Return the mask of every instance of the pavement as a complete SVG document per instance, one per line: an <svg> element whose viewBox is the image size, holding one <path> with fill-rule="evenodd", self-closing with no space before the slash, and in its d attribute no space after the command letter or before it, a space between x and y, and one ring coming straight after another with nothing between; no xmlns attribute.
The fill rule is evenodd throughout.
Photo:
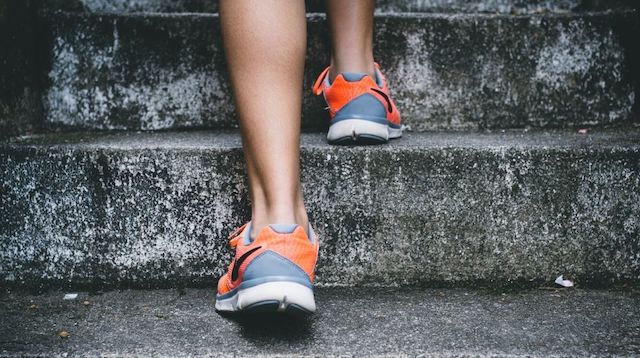
<svg viewBox="0 0 640 358"><path fill-rule="evenodd" d="M640 356L640 290L633 288L608 290L558 289L544 287L523 291L416 288L317 288L318 313L308 318L261 316L249 317L221 315L214 311L215 292L210 289L131 290L102 292L80 292L75 300L64 300L62 290L36 294L3 289L0 298L0 356L240 356L424 356L443 357L466 356L524 356L533 357L564 356Z"/></svg>

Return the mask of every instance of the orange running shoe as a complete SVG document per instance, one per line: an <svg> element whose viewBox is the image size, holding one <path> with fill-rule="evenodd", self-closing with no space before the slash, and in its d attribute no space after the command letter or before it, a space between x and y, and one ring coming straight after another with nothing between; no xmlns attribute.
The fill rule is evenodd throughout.
<svg viewBox="0 0 640 358"><path fill-rule="evenodd" d="M230 245L236 249L236 255L227 272L219 281L215 307L219 311L313 313L316 309L313 291L314 272L318 254L319 243L310 225L308 234L302 227L295 225L272 224L263 228L253 241L250 236L251 223L247 223L230 235Z"/></svg>
<svg viewBox="0 0 640 358"><path fill-rule="evenodd" d="M390 139L402 137L401 118L394 102L390 97L388 86L376 62L375 67L375 79L366 74L345 72L337 75L332 84L329 79L329 66L320 74L313 87L314 94L318 95L323 94L330 113L330 125L327 137L330 144L373 144L386 143Z"/></svg>

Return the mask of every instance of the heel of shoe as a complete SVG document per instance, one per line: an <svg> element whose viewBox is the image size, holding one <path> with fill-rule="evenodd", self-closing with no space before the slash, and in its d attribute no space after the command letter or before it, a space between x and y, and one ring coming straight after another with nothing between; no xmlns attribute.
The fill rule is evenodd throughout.
<svg viewBox="0 0 640 358"><path fill-rule="evenodd" d="M215 305L216 310L224 312L234 312L241 311L247 313L276 312L299 314L310 314L316 311L316 307L313 289L307 285L297 282L288 280L282 277L275 277L271 278L265 278L270 281L246 287L240 287L234 294L227 296L217 297Z"/></svg>
<svg viewBox="0 0 640 358"><path fill-rule="evenodd" d="M315 305L312 282L305 271L287 258L273 251L266 251L257 256L247 267L242 276L242 282L234 291L224 295L217 295L215 308L219 311L270 312L301 313L311 313L315 311Z"/></svg>
<svg viewBox="0 0 640 358"><path fill-rule="evenodd" d="M353 119L346 119L333 123L330 127L327 136L328 142L332 144L378 144L387 143L389 139L389 128L387 124L378 123L367 119L351 118Z"/></svg>
<svg viewBox="0 0 640 358"><path fill-rule="evenodd" d="M267 312L300 313L312 313L316 311L316 305L313 290L306 286L298 283L286 281L274 282L270 282L244 289L239 292L237 308L245 312Z"/></svg>

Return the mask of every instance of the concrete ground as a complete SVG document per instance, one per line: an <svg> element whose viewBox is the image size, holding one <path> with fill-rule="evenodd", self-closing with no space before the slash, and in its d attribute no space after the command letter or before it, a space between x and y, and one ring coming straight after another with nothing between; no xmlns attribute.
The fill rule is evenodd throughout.
<svg viewBox="0 0 640 358"><path fill-rule="evenodd" d="M640 290L630 289L613 291L545 288L515 292L457 289L439 289L321 288L317 290L318 313L308 319L222 316L214 311L214 291L207 289L130 290L79 294L75 300L63 300L64 292L56 291L36 295L3 289L0 298L0 356L34 355L105 356L135 355L140 356L283 356L361 356L365 355L484 356L640 356Z"/></svg>

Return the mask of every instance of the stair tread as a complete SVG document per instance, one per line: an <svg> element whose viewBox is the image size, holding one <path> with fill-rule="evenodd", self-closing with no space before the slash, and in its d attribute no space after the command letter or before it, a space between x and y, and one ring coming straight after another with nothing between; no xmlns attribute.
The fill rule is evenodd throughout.
<svg viewBox="0 0 640 358"><path fill-rule="evenodd" d="M33 294L5 291L0 296L0 355L100 355L173 356L214 355L268 356L289 354L300 356L426 355L439 357L468 356L570 356L635 355L640 353L640 337L637 323L640 318L640 291L633 287L623 291L568 289L519 291L511 292L459 289L321 288L315 291L319 311L312 317L301 320L270 318L236 318L217 314L214 310L215 289L129 290L79 294L77 300L65 301L61 291ZM67 331L71 337L62 340L58 335L60 331Z"/></svg>
<svg viewBox="0 0 640 358"><path fill-rule="evenodd" d="M640 128L633 128L591 130L585 135L573 130L561 130L525 131L519 130L488 132L467 131L463 132L405 132L402 138L390 141L386 146L358 146L354 147L334 146L327 144L324 133L301 133L301 144L303 148L334 148L364 150L388 150L408 148L434 149L441 148L500 148L504 147L521 148L585 147L623 147L636 148L640 147ZM111 133L89 132L39 134L14 138L1 142L0 145L35 147L60 146L69 146L79 148L125 149L151 149L155 148L178 149L192 149L196 148L209 149L241 148L240 132L234 131L170 131L168 132L125 132Z"/></svg>

